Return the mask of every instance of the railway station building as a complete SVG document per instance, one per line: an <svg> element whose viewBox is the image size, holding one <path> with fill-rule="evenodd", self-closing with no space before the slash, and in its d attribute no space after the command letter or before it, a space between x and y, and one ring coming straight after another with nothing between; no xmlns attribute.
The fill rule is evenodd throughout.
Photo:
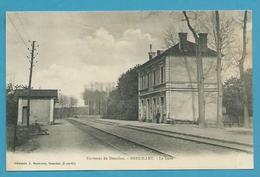
<svg viewBox="0 0 260 177"><path fill-rule="evenodd" d="M196 44L187 40L187 33L179 33L179 42L175 45L163 51L158 49L157 52L152 51L152 47L150 44L150 51L148 54L149 60L139 67L138 76L138 99L139 113L138 117L139 121L156 122L156 115L158 111L160 114L160 122L166 123L173 120L175 121L196 123L198 120L198 99L197 76L196 53ZM205 90L205 116L207 124L215 124L217 120L217 87L216 72L217 52L209 48L207 44L207 33L199 33L199 38L202 54Z"/></svg>

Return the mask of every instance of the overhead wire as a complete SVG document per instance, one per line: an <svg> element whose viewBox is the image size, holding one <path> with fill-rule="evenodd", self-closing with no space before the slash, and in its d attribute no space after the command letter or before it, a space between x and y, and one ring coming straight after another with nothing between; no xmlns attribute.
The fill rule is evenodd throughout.
<svg viewBox="0 0 260 177"><path fill-rule="evenodd" d="M18 13L16 13L17 18L21 25L23 29L24 33L26 33L27 39L31 39L29 33L27 33L27 30L26 32L24 24Z"/></svg>
<svg viewBox="0 0 260 177"><path fill-rule="evenodd" d="M8 14L7 15L7 16L10 22L18 35L20 39L25 46L27 49L28 47L23 37L19 31L17 27L14 22Z"/></svg>

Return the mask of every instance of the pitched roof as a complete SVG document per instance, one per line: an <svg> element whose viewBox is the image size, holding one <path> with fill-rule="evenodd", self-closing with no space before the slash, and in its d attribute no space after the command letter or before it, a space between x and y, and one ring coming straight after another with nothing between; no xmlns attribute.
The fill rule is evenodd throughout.
<svg viewBox="0 0 260 177"><path fill-rule="evenodd" d="M168 48L164 53L169 54L175 56L184 56L182 55L191 56L196 56L196 44L192 42L188 41L186 41L185 45L186 49L185 52L182 51L179 46L179 43L178 43L172 47ZM206 50L201 52L202 56L215 57L217 56L217 52L207 47Z"/></svg>
<svg viewBox="0 0 260 177"><path fill-rule="evenodd" d="M163 52L160 53L160 54L149 60L142 65L140 66L144 66L154 61L154 60L162 58L164 56L170 56L168 55L175 56L196 56L196 44L192 42L188 41L186 41L185 45L186 49L184 53L183 50L181 50L178 43L175 45L169 48ZM207 49L206 50L201 52L201 55L205 57L217 57L217 52L207 47Z"/></svg>
<svg viewBox="0 0 260 177"><path fill-rule="evenodd" d="M31 98L57 98L58 96L58 91L55 89L32 89L31 92ZM27 97L28 93L28 90L26 89L20 89L16 90L16 96L19 97Z"/></svg>

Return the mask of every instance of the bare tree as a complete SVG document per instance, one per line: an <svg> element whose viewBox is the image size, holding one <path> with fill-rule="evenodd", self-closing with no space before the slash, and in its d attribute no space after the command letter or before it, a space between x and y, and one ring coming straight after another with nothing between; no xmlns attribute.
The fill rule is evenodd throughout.
<svg viewBox="0 0 260 177"><path fill-rule="evenodd" d="M244 66L246 55L246 51L247 37L246 33L247 29L247 9L244 13L243 28L243 46L241 59L239 61L239 70L240 76L243 95L242 97L243 99L243 105L244 127L248 128L249 126L250 128L250 123L248 109L248 102L246 86L246 80L244 72Z"/></svg>
<svg viewBox="0 0 260 177"><path fill-rule="evenodd" d="M222 59L225 54L227 58L231 58L231 53L229 52L233 49L230 48L232 43L233 43L234 37L233 39L234 25L234 20L231 16L227 16L223 11L221 21L220 18L219 11L215 11L214 13L209 13L203 12L205 13L201 14L202 18L198 18L199 23L198 27L202 30L206 31L210 34L209 41L209 46L217 50L217 61L216 68L217 88L218 92L217 99L217 126L221 128L222 126L223 128L223 113L222 109L223 107L223 103L222 72L224 65L223 66ZM233 61L229 59L226 64L226 66L224 69L228 69L230 65ZM208 72L204 73L204 77L206 77L207 73ZM209 21L211 23L205 23L205 21Z"/></svg>
<svg viewBox="0 0 260 177"><path fill-rule="evenodd" d="M193 91L194 88L192 82L193 84L192 75L192 69L189 65L189 63L187 57L184 53L184 51L182 51L184 55L183 60L183 64L186 70L188 76L189 84L190 89L191 87L192 93L191 91L192 101L192 115L193 121L196 121L196 116L195 99L195 93ZM178 34L176 31L176 27L173 25L169 25L167 29L165 30L164 35L164 41L167 48L171 47L177 44L178 42L178 38L177 34Z"/></svg>
<svg viewBox="0 0 260 177"><path fill-rule="evenodd" d="M164 37L163 37L165 45L167 46L165 47L171 47L177 44L178 40L178 38L175 26L171 24L170 24L164 32Z"/></svg>
<svg viewBox="0 0 260 177"><path fill-rule="evenodd" d="M76 108L74 107L76 107L78 102L77 98L76 98L72 96L70 96L69 99L69 107L70 109L69 116L72 116L76 114Z"/></svg>
<svg viewBox="0 0 260 177"><path fill-rule="evenodd" d="M206 15L206 18L212 23L206 23L200 22L202 29L206 30L210 35L212 37L209 41L209 45L217 51L217 61L216 68L217 88L218 92L217 99L217 127L223 127L223 92L222 71L224 71L228 69L230 70L230 66L232 63L232 44L234 41L234 35L233 37L235 27L234 20L230 15L231 14L225 14L225 12L222 12L221 17L221 21L219 11L215 11L212 15ZM227 60L225 61L225 65L222 61L224 55Z"/></svg>
<svg viewBox="0 0 260 177"><path fill-rule="evenodd" d="M69 103L70 107L73 107L77 106L78 101L77 98L76 98L72 96L70 96L69 99Z"/></svg>
<svg viewBox="0 0 260 177"><path fill-rule="evenodd" d="M218 90L217 103L217 126L221 128L222 126L223 128L223 110L222 112L223 96L222 79L221 72L222 68L221 59L222 61L221 46L221 40L220 27L219 12L217 11L215 11L216 25L216 35L215 39L217 48L217 68L216 66L217 72L217 86Z"/></svg>
<svg viewBox="0 0 260 177"><path fill-rule="evenodd" d="M189 29L192 33L195 40L196 48L197 74L197 78L198 96L198 104L199 120L198 118L199 126L202 128L206 127L205 114L205 107L204 88L204 82L203 69L203 65L201 53L201 49L199 43L199 39L198 35L192 26L191 26L189 18L186 13L186 11L183 11L183 14L185 18L187 25Z"/></svg>
<svg viewBox="0 0 260 177"><path fill-rule="evenodd" d="M60 93L59 100L61 107L68 107L69 105L69 100L68 96L61 94Z"/></svg>
<svg viewBox="0 0 260 177"><path fill-rule="evenodd" d="M234 40L233 32L234 32L235 25L233 17L230 17L230 13L229 11L227 15L225 12L221 12L221 14L218 10L219 16L221 16L221 20L219 20L219 30L220 40L221 38L220 46L222 54L228 54L230 49L230 44L235 41ZM197 18L197 28L201 31L205 31L209 34L209 38L208 43L210 48L217 49L217 38L218 40L216 29L216 12L199 12L200 18Z"/></svg>
<svg viewBox="0 0 260 177"><path fill-rule="evenodd" d="M68 108L69 104L69 100L67 96L62 94L60 94L59 97L59 102L60 106L59 113L61 118L63 118L65 115L65 110L67 106Z"/></svg>
<svg viewBox="0 0 260 177"><path fill-rule="evenodd" d="M102 115L106 113L107 109L107 101L109 93L112 87L111 83L101 83L95 82L97 83L91 83L90 88L85 88L83 94L82 92L82 97L85 103L85 105L88 105L90 114Z"/></svg>
<svg viewBox="0 0 260 177"><path fill-rule="evenodd" d="M241 60L242 47L238 46L237 37L235 34L235 29L237 29L238 25L236 22L238 21L238 17L226 12L218 12L214 11L210 12L197 11L195 12L190 12L189 15L190 26L196 31L203 31L208 33L208 43L209 47L216 50L218 54L216 62L208 63L204 63L203 70L204 82L212 77L212 72L215 67L216 69L216 80L218 93L216 101L217 101L217 127L223 127L223 117L222 113L223 97L223 90L222 86L223 84L222 79L223 73L228 74L224 76L230 76L230 71L234 72L237 68L238 60ZM164 41L167 47L169 47L177 43L177 33L174 33L180 28L185 27L181 25L171 25L165 30L164 37ZM183 64L186 67L187 73L192 71L188 68L191 66L186 65L185 58ZM187 22L187 19L184 20L178 16L178 20ZM210 96L204 93L204 94L205 100L206 105L206 97ZM176 15L172 17L176 19ZM242 20L241 21L241 25L243 25ZM171 38L170 40L166 38Z"/></svg>
<svg viewBox="0 0 260 177"><path fill-rule="evenodd" d="M233 20L239 25L242 32L241 38L242 42L239 41L235 43L231 46L232 50L230 50L230 54L232 59L232 67L237 67L238 73L241 83L241 94L243 110L243 126L248 128L249 126L250 128L249 108L247 92L246 83L247 79L245 76L245 61L247 58L247 45L248 41L247 34L247 22L252 19L247 16L250 15L247 10L243 13L241 13L241 19L237 17ZM240 37L241 32L239 31L240 34L237 33L237 38Z"/></svg>

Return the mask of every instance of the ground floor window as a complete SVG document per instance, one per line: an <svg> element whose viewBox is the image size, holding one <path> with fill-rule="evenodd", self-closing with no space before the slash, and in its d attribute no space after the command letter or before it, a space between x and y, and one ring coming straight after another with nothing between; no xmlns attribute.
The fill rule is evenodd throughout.
<svg viewBox="0 0 260 177"><path fill-rule="evenodd" d="M160 97L160 103L161 111L160 109L161 115L161 122L164 122L166 117L165 112L165 98L164 97Z"/></svg>

